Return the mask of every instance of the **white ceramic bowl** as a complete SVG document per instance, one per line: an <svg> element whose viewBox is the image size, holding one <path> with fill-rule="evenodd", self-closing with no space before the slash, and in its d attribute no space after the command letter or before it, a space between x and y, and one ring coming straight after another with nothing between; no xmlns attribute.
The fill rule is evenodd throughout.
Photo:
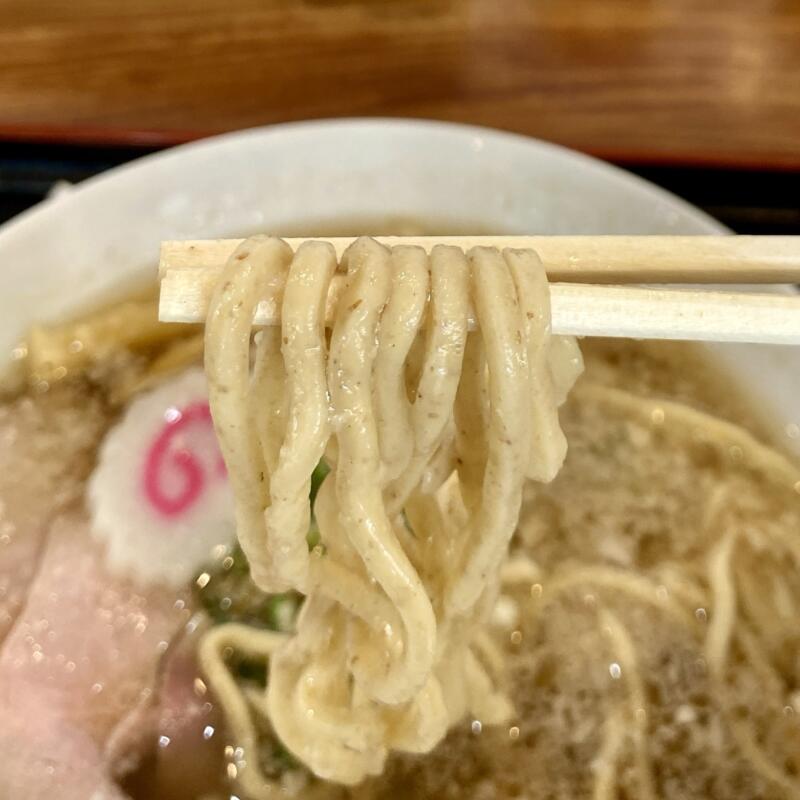
<svg viewBox="0 0 800 800"><path fill-rule="evenodd" d="M558 233L697 234L724 233L725 229L702 212L657 187L602 162L547 143L486 129L429 122L394 120L341 120L282 125L234 133L180 147L116 168L34 208L0 228L0 356L3 360L31 322L56 320L120 292L154 272L160 240L234 235L253 231L330 230L336 222L376 221L390 217L430 220L444 230L454 227L501 233ZM782 432L800 423L800 349L731 345L712 348Z"/></svg>

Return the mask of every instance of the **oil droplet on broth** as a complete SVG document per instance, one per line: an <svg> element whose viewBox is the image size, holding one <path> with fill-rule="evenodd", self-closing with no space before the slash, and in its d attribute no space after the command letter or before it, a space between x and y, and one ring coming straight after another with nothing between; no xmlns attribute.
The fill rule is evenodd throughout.
<svg viewBox="0 0 800 800"><path fill-rule="evenodd" d="M622 670L620 664L616 662L612 662L609 666L609 673L612 679L617 680L621 678Z"/></svg>

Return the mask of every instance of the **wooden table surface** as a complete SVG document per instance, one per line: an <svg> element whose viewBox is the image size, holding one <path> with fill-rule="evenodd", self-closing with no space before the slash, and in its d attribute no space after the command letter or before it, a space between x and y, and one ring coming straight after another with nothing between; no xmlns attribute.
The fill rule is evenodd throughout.
<svg viewBox="0 0 800 800"><path fill-rule="evenodd" d="M800 169L800 0L192 0L0 0L0 139L168 144L225 130L296 119L361 115L417 116L471 122L534 135L618 161L684 163Z"/></svg>

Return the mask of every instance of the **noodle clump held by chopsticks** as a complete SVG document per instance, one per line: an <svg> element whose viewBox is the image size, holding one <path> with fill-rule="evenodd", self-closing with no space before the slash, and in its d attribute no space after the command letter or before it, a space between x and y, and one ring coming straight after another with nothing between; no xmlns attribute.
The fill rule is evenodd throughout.
<svg viewBox="0 0 800 800"><path fill-rule="evenodd" d="M280 741L318 776L349 785L381 772L390 751L427 753L465 713L492 724L508 718L512 708L497 686L483 625L498 593L500 565L517 522L525 480L550 481L560 468L567 446L556 413L583 365L574 340L551 340L548 284L543 266L534 252L435 247L429 255L416 246L385 247L366 237L353 243L338 266L331 245L307 241L295 253L280 239L254 236L232 255L215 291L206 324L205 353L211 409L236 500L237 532L257 586L268 593L294 589L307 597L291 637L234 624L211 629L201 646L200 661L226 712L238 753L233 772L246 792L256 798L269 796L273 786L258 768L256 713L268 719ZM269 659L266 692L245 692L226 667L225 652ZM253 311L271 283L285 284L280 327L260 329L251 338ZM320 487L313 509L321 539L308 549L310 476L322 457L333 468ZM326 332L328 285L338 269L347 279Z"/></svg>

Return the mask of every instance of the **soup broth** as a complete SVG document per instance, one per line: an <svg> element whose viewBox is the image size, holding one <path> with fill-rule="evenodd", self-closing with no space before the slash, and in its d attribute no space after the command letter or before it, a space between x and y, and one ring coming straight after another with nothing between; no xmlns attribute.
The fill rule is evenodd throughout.
<svg viewBox="0 0 800 800"><path fill-rule="evenodd" d="M515 709L511 723L498 727L466 719L428 756L393 756L384 774L350 790L312 780L275 739L259 755L266 772L300 788L300 796L340 798L472 798L479 800L570 798L766 798L800 796L800 470L766 444L761 421L694 345L585 339L581 345L587 369L560 414L570 448L562 471L550 485L529 484L489 631L503 657L496 666ZM51 515L78 503L104 432L135 397L200 360L197 332L181 330L179 339L147 340L68 364L51 363L49 373L31 372L27 390L4 406L2 414L35 416L30 450L68 477L54 477L66 487L64 498L51 498ZM189 653L190 685L204 687L187 764L203 759L202 783L173 779L158 752L170 749L156 733L136 765L118 765L119 782L137 799L230 797L223 722ZM301 597L266 597L252 586L240 551L219 553L194 579L195 627L238 619L277 629L291 628ZM242 662L231 667L248 673L255 688L268 680L266 664ZM10 626L23 601L18 598L7 610Z"/></svg>

